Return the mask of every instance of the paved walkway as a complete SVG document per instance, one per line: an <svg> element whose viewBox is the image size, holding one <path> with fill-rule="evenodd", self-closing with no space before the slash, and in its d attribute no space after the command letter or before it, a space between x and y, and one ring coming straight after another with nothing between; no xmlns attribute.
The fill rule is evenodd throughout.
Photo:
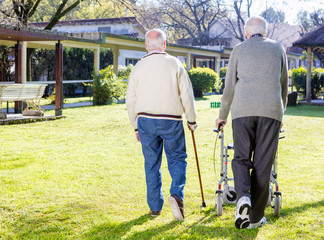
<svg viewBox="0 0 324 240"><path fill-rule="evenodd" d="M68 108L83 107L88 106L92 106L93 104L93 102L89 102L91 101L87 102L81 102L73 103L63 104L63 109ZM55 105L44 105L41 107L45 110L51 110L55 109Z"/></svg>
<svg viewBox="0 0 324 240"><path fill-rule="evenodd" d="M311 103L307 103L306 101L300 101L299 104L306 105L311 105L324 106L324 99L317 99L315 100L311 100Z"/></svg>
<svg viewBox="0 0 324 240"><path fill-rule="evenodd" d="M93 104L92 100L87 102L83 102L71 103L63 104L63 109L70 108L81 107L92 106ZM53 110L55 109L55 105L54 104L52 105L41 105L42 109L47 110ZM14 113L14 108L9 108L9 113ZM3 111L5 113L7 113L7 110L4 106Z"/></svg>

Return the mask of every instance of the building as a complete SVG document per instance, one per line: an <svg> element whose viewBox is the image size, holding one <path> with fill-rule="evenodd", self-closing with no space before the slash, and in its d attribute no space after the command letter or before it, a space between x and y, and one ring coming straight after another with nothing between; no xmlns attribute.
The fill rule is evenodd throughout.
<svg viewBox="0 0 324 240"><path fill-rule="evenodd" d="M65 32L69 33L73 35L79 34L81 37L86 36L91 39L91 32L95 35L98 33L107 33L126 36L143 39L145 38L146 28L134 17L122 17L120 18L92 19L73 20L65 21L61 21L56 24L53 29L61 32ZM143 57L147 52L143 52L128 50L123 50L119 50L118 65L127 65L131 64L135 65L137 61ZM47 24L47 22L37 22L35 23L31 23L28 25L35 27L44 28Z"/></svg>

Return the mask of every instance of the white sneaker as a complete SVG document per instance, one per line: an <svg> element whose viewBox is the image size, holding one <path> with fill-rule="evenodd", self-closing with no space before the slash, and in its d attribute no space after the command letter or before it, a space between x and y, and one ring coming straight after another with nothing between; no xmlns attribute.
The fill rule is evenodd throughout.
<svg viewBox="0 0 324 240"><path fill-rule="evenodd" d="M235 215L236 217L235 222L235 226L239 229L245 228L249 227L250 224L249 215L251 208L251 201L249 197L245 196L244 196L240 198L237 203L237 210Z"/></svg>
<svg viewBox="0 0 324 240"><path fill-rule="evenodd" d="M264 226L267 222L266 218L264 216L259 222L255 223L251 223L248 227L248 229L253 229L258 228Z"/></svg>

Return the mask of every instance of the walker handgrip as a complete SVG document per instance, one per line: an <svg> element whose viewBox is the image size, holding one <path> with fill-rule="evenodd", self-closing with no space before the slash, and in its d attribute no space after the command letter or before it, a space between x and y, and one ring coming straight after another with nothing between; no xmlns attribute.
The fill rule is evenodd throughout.
<svg viewBox="0 0 324 240"><path fill-rule="evenodd" d="M222 129L223 125L227 124L225 123L227 122L223 121L221 123L220 121L218 128L218 132Z"/></svg>

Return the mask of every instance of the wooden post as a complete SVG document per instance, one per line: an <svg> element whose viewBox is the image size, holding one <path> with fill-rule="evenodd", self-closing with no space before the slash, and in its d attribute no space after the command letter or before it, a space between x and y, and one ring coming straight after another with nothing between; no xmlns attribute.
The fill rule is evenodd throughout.
<svg viewBox="0 0 324 240"><path fill-rule="evenodd" d="M27 76L27 42L25 41L23 41L21 45L22 46L21 55L21 82L22 84L26 84Z"/></svg>
<svg viewBox="0 0 324 240"><path fill-rule="evenodd" d="M117 77L118 75L118 62L119 52L119 48L115 47L113 49L113 66L114 72L116 75Z"/></svg>
<svg viewBox="0 0 324 240"><path fill-rule="evenodd" d="M189 53L191 52L187 53L186 60L187 70L189 71L191 68L191 53Z"/></svg>
<svg viewBox="0 0 324 240"><path fill-rule="evenodd" d="M55 102L55 116L60 116L62 115L63 103L63 45L62 45L59 40L58 43L56 45L56 76L55 95L56 93Z"/></svg>
<svg viewBox="0 0 324 240"><path fill-rule="evenodd" d="M21 84L22 82L22 46L18 41L16 45L15 46L15 83L17 84ZM15 113L22 113L22 101L15 101Z"/></svg>
<svg viewBox="0 0 324 240"><path fill-rule="evenodd" d="M308 47L307 50L307 70L306 87L306 102L309 103L311 102L311 77L312 61L312 52L311 47Z"/></svg>
<svg viewBox="0 0 324 240"><path fill-rule="evenodd" d="M99 75L100 65L100 47L96 48L98 49L94 49L94 69L95 75Z"/></svg>

